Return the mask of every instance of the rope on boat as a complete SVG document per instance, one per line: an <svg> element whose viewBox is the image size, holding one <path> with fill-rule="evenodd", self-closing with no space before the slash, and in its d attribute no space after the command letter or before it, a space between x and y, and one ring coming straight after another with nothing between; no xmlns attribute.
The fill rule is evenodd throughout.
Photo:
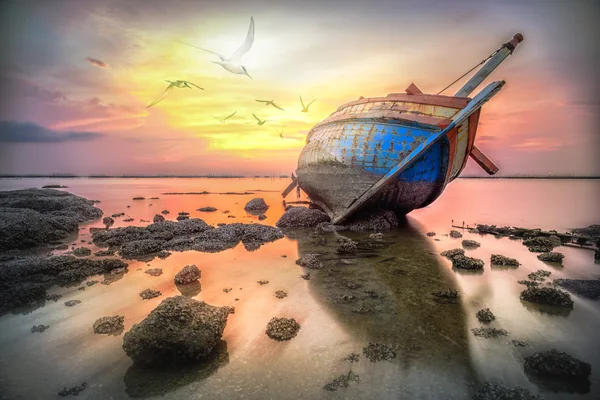
<svg viewBox="0 0 600 400"><path fill-rule="evenodd" d="M504 46L499 49L495 51L491 54L488 57L472 68L464 74L439 92L438 91L437 96L452 86L470 73L478 67L486 62L500 51Z"/></svg>

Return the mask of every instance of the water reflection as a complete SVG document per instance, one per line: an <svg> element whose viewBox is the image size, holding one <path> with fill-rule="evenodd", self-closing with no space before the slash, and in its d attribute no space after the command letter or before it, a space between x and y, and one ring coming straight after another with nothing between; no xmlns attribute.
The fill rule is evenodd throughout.
<svg viewBox="0 0 600 400"><path fill-rule="evenodd" d="M197 295L201 292L201 284L199 281L195 281L187 284L175 284L176 287L183 296L189 297L193 297Z"/></svg>
<svg viewBox="0 0 600 400"><path fill-rule="evenodd" d="M210 358L199 363L185 366L165 366L158 368L151 368L139 366L134 364L129 368L125 374L124 379L127 394L132 397L137 398L144 398L156 396L163 396L169 392L192 383L206 379L217 372L218 369L229 363L229 355L226 341L220 341Z"/></svg>
<svg viewBox="0 0 600 400"><path fill-rule="evenodd" d="M449 271L439 263L428 240L412 226L415 221L405 220L400 228L384 235L380 241L368 235L343 231L317 235L297 234L299 256L316 253L323 264L323 269L311 270L310 291L354 338L358 344L357 353L369 344L377 342L393 346L398 356L390 363L373 365L362 356L363 374L375 373L380 384L395 388L401 383L403 392L419 398L439 395L445 398L465 398L474 379L470 363L465 314L460 301L442 301L432 293L456 288L455 280ZM335 253L340 236L358 241L357 254L343 255ZM432 382L445 382L443 389ZM373 395L380 389L374 389Z"/></svg>

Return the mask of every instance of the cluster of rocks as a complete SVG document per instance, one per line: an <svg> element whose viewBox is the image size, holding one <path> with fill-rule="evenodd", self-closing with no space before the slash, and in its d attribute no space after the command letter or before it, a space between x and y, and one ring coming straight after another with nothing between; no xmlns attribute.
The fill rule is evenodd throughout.
<svg viewBox="0 0 600 400"><path fill-rule="evenodd" d="M0 263L0 270L7 271L0 275L0 315L16 307L41 305L45 300L46 290L54 285L79 285L90 276L108 273L116 269L124 268L128 265L121 260L113 259L94 260L78 258L68 255L44 257L43 256L9 260Z"/></svg>
<svg viewBox="0 0 600 400"><path fill-rule="evenodd" d="M397 354L397 349L393 346L388 345L380 343L372 343L370 342L367 347L363 347L363 353L367 359L371 362L390 361L396 358Z"/></svg>
<svg viewBox="0 0 600 400"><path fill-rule="evenodd" d="M538 270L534 272L529 274L528 273L528 278L533 281L543 281L551 275L551 271L542 270Z"/></svg>
<svg viewBox="0 0 600 400"><path fill-rule="evenodd" d="M157 223L165 221L165 217L161 214L155 214L153 218L153 223Z"/></svg>
<svg viewBox="0 0 600 400"><path fill-rule="evenodd" d="M42 333L50 327L51 326L47 325L39 324L41 325L34 326L31 328L31 332L33 333L38 332L38 333Z"/></svg>
<svg viewBox="0 0 600 400"><path fill-rule="evenodd" d="M72 395L73 396L77 396L88 387L88 386L87 382L83 382L81 385L72 387L69 388L65 387L58 393L59 396L64 397Z"/></svg>
<svg viewBox="0 0 600 400"><path fill-rule="evenodd" d="M181 251L192 250L206 252L218 252L234 247L241 241L245 248L250 251L258 249L262 244L283 238L284 234L279 229L269 226L258 224L244 224L240 223L228 224L214 228L200 219L189 219L178 222L170 221L163 221L151 224L145 227L131 227L118 228L107 231L95 231L92 237L95 244L99 246L107 246L111 248L119 248L119 254L123 257L128 259L149 260L167 250Z"/></svg>
<svg viewBox="0 0 600 400"><path fill-rule="evenodd" d="M500 384L496 384L489 382L484 382L483 386L477 391L472 400L543 400L540 396L532 393L527 389L519 387L510 388Z"/></svg>
<svg viewBox="0 0 600 400"><path fill-rule="evenodd" d="M314 227L324 222L326 223L330 221L330 219L327 214L317 209L313 209L304 207L290 207L279 219L276 223L276 226L280 228L297 228Z"/></svg>
<svg viewBox="0 0 600 400"><path fill-rule="evenodd" d="M102 317L96 320L93 325L93 329L94 333L98 334L102 334L119 335L124 329L124 316L108 316Z"/></svg>
<svg viewBox="0 0 600 400"><path fill-rule="evenodd" d="M394 212L387 210L381 210L366 214L361 214L356 216L351 220L342 225L334 225L330 224L328 215L321 211L316 209L301 207L289 207L276 223L276 226L280 228L300 228L315 227L322 232L330 232L348 230L358 232L381 232L393 229L399 226L399 220Z"/></svg>
<svg viewBox="0 0 600 400"><path fill-rule="evenodd" d="M92 201L63 191L51 189L25 189L27 190L5 191L0 192L0 232L0 252L15 249L26 249L62 240L71 234L78 233L78 223L100 218L103 212L94 206Z"/></svg>
<svg viewBox="0 0 600 400"><path fill-rule="evenodd" d="M183 296L175 296L164 300L141 322L134 325L123 337L123 348L127 355L138 365L163 365L187 363L204 359L211 354L221 339L229 313L229 307L217 307Z"/></svg>
<svg viewBox="0 0 600 400"><path fill-rule="evenodd" d="M471 240L466 239L462 241L462 246L466 248L477 248L481 246L482 245L478 242L473 240Z"/></svg>
<svg viewBox="0 0 600 400"><path fill-rule="evenodd" d="M301 327L299 323L293 318L286 318L284 317L280 318L274 317L268 323L265 331L268 337L274 340L279 341L286 341L291 339L295 337L298 333Z"/></svg>
<svg viewBox="0 0 600 400"><path fill-rule="evenodd" d="M562 262L564 258L564 254L563 254L559 252L546 252L539 254L537 257L538 259L545 262L556 263L562 264Z"/></svg>
<svg viewBox="0 0 600 400"><path fill-rule="evenodd" d="M446 290L436 291L431 294L435 297L436 302L440 303L453 304L454 304L458 303L458 299L460 298L459 292L453 289L444 289Z"/></svg>
<svg viewBox="0 0 600 400"><path fill-rule="evenodd" d="M74 256L79 257L85 257L90 256L92 252L91 251L89 248L84 247L80 247L78 248L77 248L72 252Z"/></svg>
<svg viewBox="0 0 600 400"><path fill-rule="evenodd" d="M339 254L355 254L357 250L357 243L354 241L348 238L344 237L340 237L338 240L338 245L336 249L336 253Z"/></svg>
<svg viewBox="0 0 600 400"><path fill-rule="evenodd" d="M505 330L491 327L480 327L478 328L474 328L471 330L475 336L486 338L495 338L503 336L505 336L509 333Z"/></svg>
<svg viewBox="0 0 600 400"><path fill-rule="evenodd" d="M591 373L591 365L556 349L552 349L548 351L538 352L530 356L525 358L524 370L529 377L556 391L562 390L573 391L580 391L586 394L589 390L589 377Z"/></svg>
<svg viewBox="0 0 600 400"><path fill-rule="evenodd" d="M450 237L455 238L461 238L464 236L461 233L455 230L451 230L449 234Z"/></svg>
<svg viewBox="0 0 600 400"><path fill-rule="evenodd" d="M476 314L477 319L481 322L491 322L495 320L495 316L494 315L490 310L491 309L487 308L485 309L479 310Z"/></svg>
<svg viewBox="0 0 600 400"><path fill-rule="evenodd" d="M467 270L483 270L484 265L484 261L480 259L470 257L462 255L458 255L452 258L452 264L453 268Z"/></svg>
<svg viewBox="0 0 600 400"><path fill-rule="evenodd" d="M348 374L341 375L325 385L322 389L329 391L335 391L340 387L344 388L348 387L352 383L360 383L360 379L359 375L350 370Z"/></svg>
<svg viewBox="0 0 600 400"><path fill-rule="evenodd" d="M447 258L451 260L455 257L458 256L464 256L465 252L465 250L463 249L457 248L455 249L447 250L440 253L440 255Z"/></svg>
<svg viewBox="0 0 600 400"><path fill-rule="evenodd" d="M586 298L592 299L596 299L600 298L600 279L592 280L559 279L555 279L553 283L571 292Z"/></svg>
<svg viewBox="0 0 600 400"><path fill-rule="evenodd" d="M490 260L491 265L510 267L518 267L522 264L516 259L497 254L492 254Z"/></svg>
<svg viewBox="0 0 600 400"><path fill-rule="evenodd" d="M553 235L548 237L543 236L539 236L527 239L523 241L523 245L528 247L529 251L542 253L546 252L550 252L556 247L560 246L562 243L560 238Z"/></svg>
<svg viewBox="0 0 600 400"><path fill-rule="evenodd" d="M323 266L322 262L319 260L315 254L306 254L297 259L295 263L300 266L303 267L311 269L321 269Z"/></svg>
<svg viewBox="0 0 600 400"><path fill-rule="evenodd" d="M160 291L148 288L140 292L139 295L143 300L148 300L157 297L161 296L162 294Z"/></svg>
<svg viewBox="0 0 600 400"><path fill-rule="evenodd" d="M275 292L275 297L279 299L283 299L283 298L287 297L287 292L280 290L279 290Z"/></svg>
<svg viewBox="0 0 600 400"><path fill-rule="evenodd" d="M529 286L527 289L520 294L520 299L535 303L552 306L557 306L572 309L573 307L573 301L568 293L558 290L554 288Z"/></svg>

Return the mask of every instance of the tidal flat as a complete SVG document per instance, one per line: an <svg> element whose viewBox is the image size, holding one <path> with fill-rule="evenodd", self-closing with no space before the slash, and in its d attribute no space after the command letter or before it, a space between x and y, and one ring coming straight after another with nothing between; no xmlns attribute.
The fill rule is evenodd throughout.
<svg viewBox="0 0 600 400"><path fill-rule="evenodd" d="M434 204L399 220L399 226L390 230L358 232L310 227L275 227L285 210L280 193L288 182L282 179L0 179L0 191L59 185L61 190L93 201L103 215L90 209L87 217L65 232L55 232L43 249L3 249L0 264L4 283L31 283L8 267L53 256L65 271L56 281L36 274L35 282L45 290L44 300L17 306L9 304L0 319L0 399L47 399L76 395L83 399L171 398L384 399L455 399L488 398L510 391L548 399L598 398L600 394L600 302L591 290L577 291L583 283L600 279L600 264L594 263L594 250L561 245L551 249L564 255L560 263L544 261L519 240L451 226L486 224L531 227L562 232L598 223L597 204L599 181L456 180ZM156 369L134 364L123 348L124 336L168 298L183 296L230 310L223 333L209 357L194 363ZM572 306L543 304L522 300L522 292L533 288L557 290L569 296ZM453 259L440 253L462 248L464 256L483 261L482 270L453 269ZM592 373L580 379L563 379L559 373L562 363L570 363L585 375L589 363ZM274 340L265 332L273 318L295 320L275 331L286 340ZM491 264L493 254L517 259L517 267ZM550 379L535 372L550 361L558 372ZM94 333L94 324L104 316L109 323L105 334ZM107 235L129 226L135 240ZM489 308L495 319L479 321L478 312ZM194 265L179 276L187 282L179 285L175 278L185 267ZM108 231L102 217L112 217ZM33 231L26 239L40 241ZM531 288L518 281L534 282Z"/></svg>

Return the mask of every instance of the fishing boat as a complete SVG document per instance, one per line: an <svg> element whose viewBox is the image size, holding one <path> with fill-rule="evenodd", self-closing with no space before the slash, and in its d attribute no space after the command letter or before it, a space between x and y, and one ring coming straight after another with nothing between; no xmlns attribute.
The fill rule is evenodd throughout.
<svg viewBox="0 0 600 400"><path fill-rule="evenodd" d="M489 174L495 174L499 169L474 145L482 105L498 93L506 82L502 81L491 82L472 99L468 97L515 49L524 38L520 33L515 36L466 74L483 65L454 96L425 94L413 83L402 93L391 93L384 97L361 98L341 106L327 118L313 127L306 136L306 143L299 157L296 175L292 174L292 181L282 194L284 198L295 188L300 188L308 195L314 205L326 212L334 223L341 223L364 210L377 209L391 210L400 216L430 204L438 198L448 184L458 177L465 166L469 156Z"/></svg>

